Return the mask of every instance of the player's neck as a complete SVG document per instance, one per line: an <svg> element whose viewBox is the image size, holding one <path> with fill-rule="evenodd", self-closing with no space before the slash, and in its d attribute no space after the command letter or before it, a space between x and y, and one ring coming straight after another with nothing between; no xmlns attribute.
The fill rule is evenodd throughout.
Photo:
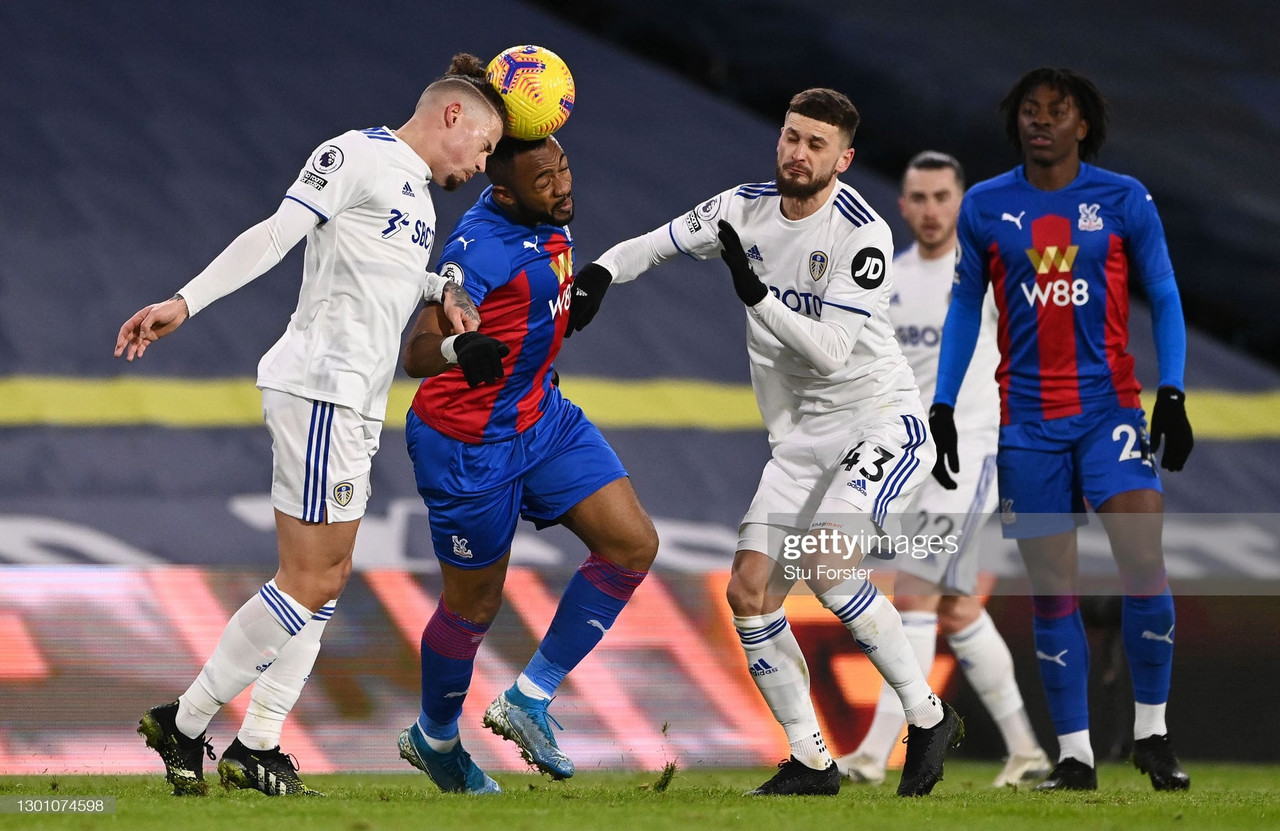
<svg viewBox="0 0 1280 831"><path fill-rule="evenodd" d="M432 145L425 125L415 117L411 119L399 128L392 131L394 135L407 145L430 167L431 160L428 155L429 149Z"/></svg>
<svg viewBox="0 0 1280 831"><path fill-rule="evenodd" d="M1049 165L1044 166L1029 162L1024 164L1025 175L1028 183L1039 190L1048 191L1057 191L1071 184L1079 174L1081 169L1081 161L1078 156L1072 156Z"/></svg>
<svg viewBox="0 0 1280 831"><path fill-rule="evenodd" d="M780 208L783 215L787 220L796 221L804 219L818 211L827 202L838 183L837 177L833 177L826 187L809 197L803 199L794 197L782 196Z"/></svg>
<svg viewBox="0 0 1280 831"><path fill-rule="evenodd" d="M954 258L954 254L957 243L957 237L953 236L947 239L931 245L917 239L916 244L917 252L920 258L925 261L935 261L945 257Z"/></svg>

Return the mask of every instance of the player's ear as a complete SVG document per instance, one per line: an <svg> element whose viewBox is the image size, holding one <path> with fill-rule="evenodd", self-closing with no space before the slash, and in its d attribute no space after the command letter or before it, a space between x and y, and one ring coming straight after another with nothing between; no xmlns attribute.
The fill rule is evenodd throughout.
<svg viewBox="0 0 1280 831"><path fill-rule="evenodd" d="M842 154L836 166L836 173L844 173L849 167L854 156L855 152L853 147L849 147Z"/></svg>
<svg viewBox="0 0 1280 831"><path fill-rule="evenodd" d="M493 183L492 186L491 196L499 205L505 208L511 209L516 206L516 200L513 191L506 185Z"/></svg>
<svg viewBox="0 0 1280 831"><path fill-rule="evenodd" d="M1089 130L1089 125L1087 121L1081 119L1077 127L1076 136L1077 141L1083 141L1088 134Z"/></svg>
<svg viewBox="0 0 1280 831"><path fill-rule="evenodd" d="M464 110L462 102L458 101L452 101L445 107L444 111L445 127L453 127L462 117Z"/></svg>

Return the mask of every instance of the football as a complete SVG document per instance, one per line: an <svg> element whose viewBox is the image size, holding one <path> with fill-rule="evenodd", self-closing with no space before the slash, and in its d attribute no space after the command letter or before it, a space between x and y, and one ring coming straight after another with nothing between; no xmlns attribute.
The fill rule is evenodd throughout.
<svg viewBox="0 0 1280 831"><path fill-rule="evenodd" d="M572 112L575 96L574 80L565 62L552 51L536 45L523 45L509 48L498 54L487 66L486 77L504 99L508 112L506 134L519 139L532 140L547 137L563 126Z"/></svg>

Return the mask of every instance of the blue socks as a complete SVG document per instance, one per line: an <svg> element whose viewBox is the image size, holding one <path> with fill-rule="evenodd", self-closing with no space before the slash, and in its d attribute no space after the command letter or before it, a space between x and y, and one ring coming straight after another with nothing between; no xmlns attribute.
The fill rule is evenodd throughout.
<svg viewBox="0 0 1280 831"><path fill-rule="evenodd" d="M1122 635L1133 683L1135 701L1142 704L1164 704L1168 699L1171 675L1175 621L1174 606L1171 594L1167 586L1162 593L1151 596L1125 596L1123 602Z"/></svg>
<svg viewBox="0 0 1280 831"><path fill-rule="evenodd" d="M1089 730L1088 700L1089 650L1077 597L1035 596L1033 600L1034 616L1034 641L1043 686L1056 732L1060 735Z"/></svg>
<svg viewBox="0 0 1280 831"><path fill-rule="evenodd" d="M469 621L449 610L442 599L423 632L421 647L421 670L422 710L418 720L419 727L428 738L444 741L456 738L458 734L457 724L471 679L478 647L489 627Z"/></svg>
<svg viewBox="0 0 1280 831"><path fill-rule="evenodd" d="M1033 598L1036 654L1044 688L1057 733L1062 735L1088 729L1088 706L1087 701L1089 665L1088 644L1075 597L1038 597ZM1123 600L1122 636L1132 679L1135 702L1139 705L1164 705L1169 698L1175 625L1174 604L1167 583L1157 595L1126 595Z"/></svg>
<svg viewBox="0 0 1280 831"><path fill-rule="evenodd" d="M553 695L568 673L594 648L609 629L647 573L626 569L603 558L593 552L569 581L547 633L522 675L549 697Z"/></svg>

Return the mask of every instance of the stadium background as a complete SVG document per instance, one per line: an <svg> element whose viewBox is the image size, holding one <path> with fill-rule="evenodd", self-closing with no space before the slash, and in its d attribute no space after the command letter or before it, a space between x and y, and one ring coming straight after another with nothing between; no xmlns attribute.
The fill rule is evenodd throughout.
<svg viewBox="0 0 1280 831"><path fill-rule="evenodd" d="M1192 331L1187 378L1198 445L1187 473L1167 478L1170 564L1182 592L1171 722L1187 758L1272 759L1280 728L1273 718L1240 730L1221 729L1223 692L1238 712L1267 712L1277 672L1258 652L1280 620L1276 521L1280 389L1270 312L1280 300L1270 248L1280 214L1273 162L1280 74L1261 40L1277 13L1232 2L1206 21L1188 4L1083 4L1070 20L1035 16L994 0L954 7L925 1L900 17L873 10L822 12L819 3L592 4L591 15L570 4L485 3L482 15L458 4L388 2L357 10L343 3L18 2L0 8L0 154L6 168L0 195L0 673L0 773L150 771L156 766L132 731L141 709L179 692L199 668L228 615L275 566L268 494L270 450L251 376L297 300L299 253L130 366L109 356L118 324L141 305L167 296L247 226L269 213L314 145L346 128L402 124L422 87L460 49L487 56L517 42L541 42L569 61L578 83L578 108L561 136L574 164L579 264L619 239L650 229L733 183L767 179L785 95L808 84L844 88L865 113L850 180L908 242L895 211L893 170L925 145L959 153L976 179L1011 165L993 105L1017 74L1038 63L1069 64L1095 77L1115 105L1113 140L1101 161L1147 181L1164 213L1189 316L1232 344ZM669 758L696 765L768 764L786 752L747 676L721 601L725 565L767 449L746 382L742 313L720 268L681 262L611 293L597 324L569 342L559 362L565 389L600 424L629 468L664 541L656 573L601 649L576 672L560 701L565 746L581 767L654 767ZM374 497L358 543L357 574L341 602L314 677L284 737L307 770L402 770L393 737L417 713L417 639L438 586L421 508L393 415L374 471ZM506 609L485 644L466 719L512 678L534 647L582 550L566 533L518 536ZM857 742L878 687L844 631L799 597L791 614L809 651L822 716L837 750ZM1114 602L1094 603L1094 711L1100 752L1122 754L1129 696L1113 628ZM992 543L992 608L1009 640L1041 740L1050 741L1014 556ZM978 703L944 660L933 677L973 721L963 754L995 758L1001 748ZM518 768L516 754L475 731L467 742L483 766ZM478 185L435 198L442 233L480 194ZM1149 322L1136 310L1133 345L1144 382L1154 373ZM219 743L234 731L235 705L211 728ZM397 385L389 413L403 412L412 384ZM1095 536L1085 555L1106 561Z"/></svg>

